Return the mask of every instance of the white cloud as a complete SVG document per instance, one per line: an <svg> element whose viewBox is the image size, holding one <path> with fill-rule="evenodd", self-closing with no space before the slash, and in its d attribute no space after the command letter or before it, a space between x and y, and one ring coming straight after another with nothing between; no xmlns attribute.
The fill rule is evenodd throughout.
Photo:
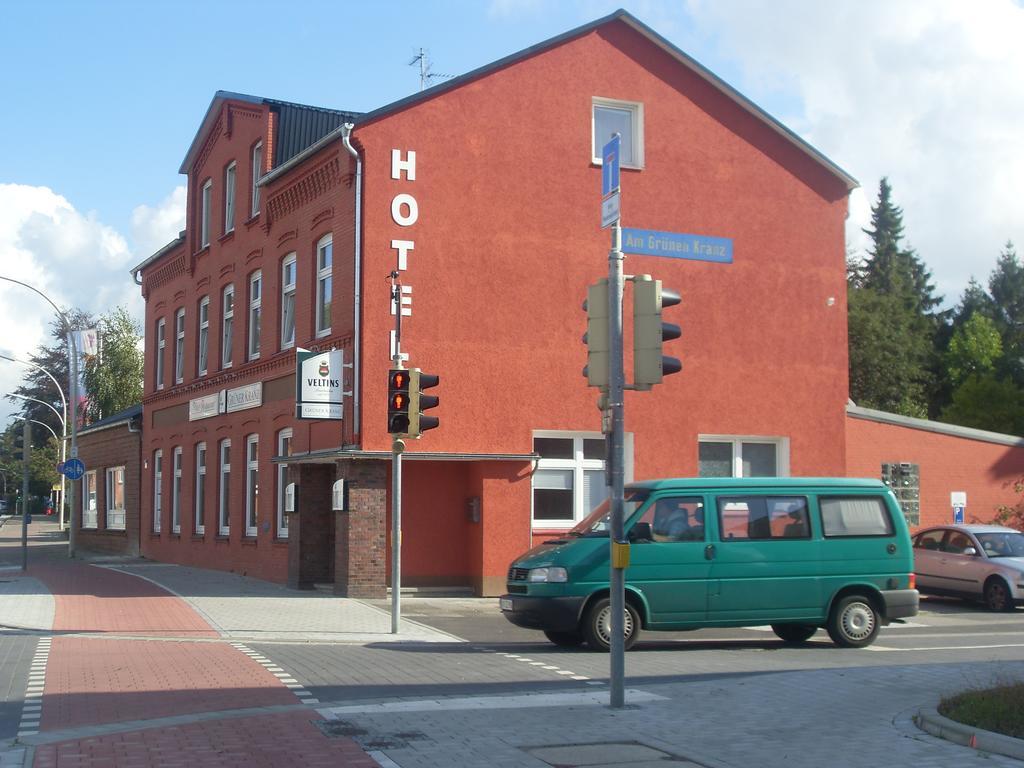
<svg viewBox="0 0 1024 768"><path fill-rule="evenodd" d="M36 287L62 308L78 307L97 315L124 304L135 317L142 319L144 308L140 291L128 271L178 234L184 223L184 188L178 188L156 207L138 206L132 216L133 249L121 233L97 220L95 214L78 212L65 198L48 188L0 183L0 274ZM22 286L0 280L0 351L24 358L49 339L49 328L55 313L45 300ZM0 397L18 387L26 368L0 359ZM7 422L7 416L18 408L0 399L0 427Z"/></svg>
<svg viewBox="0 0 1024 768"><path fill-rule="evenodd" d="M867 226L881 176L889 176L895 202L903 208L906 240L929 266L947 303L955 303L971 274L985 282L1007 238L1024 247L1024 223L1015 193L1024 175L1024 45L1024 8L1010 0L965 3L958 0L865 0L855 3L810 3L799 0L720 2L689 0L689 10L704 35L715 38L723 55L738 63L744 79L736 85L758 103L792 103L791 114L775 114L863 184L851 200L848 238L853 247L865 247L861 228Z"/></svg>

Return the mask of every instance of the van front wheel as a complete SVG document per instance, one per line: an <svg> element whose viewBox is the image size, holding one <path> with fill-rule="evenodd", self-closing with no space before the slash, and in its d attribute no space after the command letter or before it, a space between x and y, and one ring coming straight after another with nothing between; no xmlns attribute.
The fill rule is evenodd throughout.
<svg viewBox="0 0 1024 768"><path fill-rule="evenodd" d="M817 626L804 624L773 624L771 627L773 631L779 638L788 643L803 643L813 636L817 630Z"/></svg>
<svg viewBox="0 0 1024 768"><path fill-rule="evenodd" d="M610 650L612 612L610 598L603 598L594 602L587 611L581 628L583 636L588 646L593 650L606 651ZM625 605L624 618L624 649L629 650L635 642L639 631L639 617L635 609L627 601Z"/></svg>
<svg viewBox="0 0 1024 768"><path fill-rule="evenodd" d="M859 648L868 646L874 641L879 629L879 617L870 599L861 595L849 595L840 599L833 607L827 625L828 633L835 644L842 647Z"/></svg>

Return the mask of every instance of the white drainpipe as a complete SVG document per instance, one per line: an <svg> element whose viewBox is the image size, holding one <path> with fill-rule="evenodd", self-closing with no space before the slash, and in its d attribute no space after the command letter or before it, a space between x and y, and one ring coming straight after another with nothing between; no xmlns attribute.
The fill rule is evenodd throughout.
<svg viewBox="0 0 1024 768"><path fill-rule="evenodd" d="M354 283L354 323L353 346L353 434L361 434L360 427L361 406L360 402L361 324L361 239L362 173L362 161L360 155L350 142L351 133L354 127L353 123L346 123L343 127L342 141L346 149L356 160L355 200Z"/></svg>

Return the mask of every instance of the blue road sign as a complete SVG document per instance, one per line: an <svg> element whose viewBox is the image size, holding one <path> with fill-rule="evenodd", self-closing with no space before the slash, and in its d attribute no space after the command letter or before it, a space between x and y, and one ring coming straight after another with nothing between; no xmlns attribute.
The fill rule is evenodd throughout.
<svg viewBox="0 0 1024 768"><path fill-rule="evenodd" d="M78 480L85 474L85 467L82 461L76 458L72 458L63 463L61 471L65 476L72 480Z"/></svg>
<svg viewBox="0 0 1024 768"><path fill-rule="evenodd" d="M625 253L728 263L733 262L733 244L731 239L689 234L674 233L630 228L623 228L621 249Z"/></svg>
<svg viewBox="0 0 1024 768"><path fill-rule="evenodd" d="M602 150L602 198L606 197L620 188L620 150L621 138L617 132L609 142L605 144Z"/></svg>
<svg viewBox="0 0 1024 768"><path fill-rule="evenodd" d="M954 524L964 524L964 515L965 507L957 505L953 507L954 513Z"/></svg>

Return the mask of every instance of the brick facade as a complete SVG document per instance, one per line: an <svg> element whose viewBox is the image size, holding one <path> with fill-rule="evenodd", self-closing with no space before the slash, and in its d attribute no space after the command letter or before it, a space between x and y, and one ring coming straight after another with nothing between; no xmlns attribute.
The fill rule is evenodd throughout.
<svg viewBox="0 0 1024 768"><path fill-rule="evenodd" d="M140 426L140 415L133 414L129 419L116 419L114 423L85 430L78 435L79 456L88 471L95 479L96 528L80 527L76 535L76 548L84 554L138 556L140 552L140 484L142 436ZM107 518L114 494L109 494L108 471L123 467L124 515L124 529L111 528L116 522ZM90 500L85 492L88 480L84 478L80 482L77 496L80 509L74 519L84 521L83 512ZM116 483L117 474L110 481Z"/></svg>

